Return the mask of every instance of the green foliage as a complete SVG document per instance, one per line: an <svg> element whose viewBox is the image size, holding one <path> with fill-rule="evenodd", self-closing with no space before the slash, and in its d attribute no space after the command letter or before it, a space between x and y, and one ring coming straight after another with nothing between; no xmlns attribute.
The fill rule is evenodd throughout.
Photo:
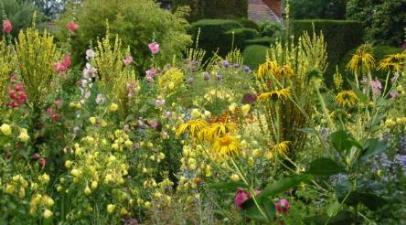
<svg viewBox="0 0 406 225"><path fill-rule="evenodd" d="M45 101L46 96L54 90L57 90L57 76L55 76L54 65L60 58L61 54L56 45L52 36L47 33L41 33L34 28L30 28L25 31L20 32L16 45L16 54L20 76L26 87L29 102L35 106L34 108L38 109Z"/></svg>
<svg viewBox="0 0 406 225"><path fill-rule="evenodd" d="M83 5L78 9L71 5L58 23L60 28L61 34L58 36L63 40L70 40L71 45L76 47L71 50L75 61L83 61L84 57L84 49L88 48L90 43L95 43L98 37L104 37L106 33L106 21L108 21L110 28L110 33L119 35L123 43L123 46L130 46L137 68L139 72L143 71L148 65L151 59L151 54L147 46L150 42L155 41L160 44L161 50L159 54L154 58L155 62L171 61L174 55L180 56L185 47L191 41L185 30L187 23L183 18L182 13L173 14L160 8L154 1L150 0L127 1L125 0L109 0L105 1L97 0L88 0L83 2ZM76 34L69 35L65 25L74 18L80 27Z"/></svg>
<svg viewBox="0 0 406 225"><path fill-rule="evenodd" d="M3 102L3 100L5 96L5 91L7 90L7 86L9 81L10 75L13 72L16 61L15 58L15 54L13 54L11 47L6 44L5 41L0 41L0 106Z"/></svg>
<svg viewBox="0 0 406 225"><path fill-rule="evenodd" d="M232 20L212 19L204 19L191 24L191 28L190 31L193 35L193 39L196 40L196 37L199 37L198 42L198 47L204 49L210 55L218 50L218 54L224 56L231 50L232 46L232 37L225 32L235 29L242 28L242 25L236 21Z"/></svg>
<svg viewBox="0 0 406 225"><path fill-rule="evenodd" d="M365 27L365 35L367 40L374 43L381 44L397 45L400 46L404 40L404 32L403 28L406 23L406 14L403 12L406 7L406 0L385 0L381 1L373 0L349 0L347 4L347 18L360 21Z"/></svg>
<svg viewBox="0 0 406 225"><path fill-rule="evenodd" d="M343 56L351 49L355 48L363 42L362 37L362 27L361 23L354 21L326 20L295 20L292 25L293 27L293 34L297 37L306 31L311 33L313 30L317 33L321 31L325 35L325 39L327 43L328 59L329 66L326 71L326 83L331 85L332 76L335 71L335 67L340 61Z"/></svg>
<svg viewBox="0 0 406 225"><path fill-rule="evenodd" d="M291 11L292 9L293 18L298 19L344 19L345 17L346 4L346 0L311 0L313 1L305 0L296 0L290 1Z"/></svg>
<svg viewBox="0 0 406 225"><path fill-rule="evenodd" d="M258 66L266 61L266 57L268 49L269 48L262 45L258 45L252 44L254 45L250 45L245 48L243 53L244 59L245 64L251 68L255 70Z"/></svg>
<svg viewBox="0 0 406 225"><path fill-rule="evenodd" d="M237 19L238 22L246 28L251 28L257 30L259 29L259 25L254 21L244 18L241 18Z"/></svg>
<svg viewBox="0 0 406 225"><path fill-rule="evenodd" d="M13 37L17 36L19 32L19 30L29 27L32 23L32 17L36 9L36 7L30 2L28 2L24 1L24 2L13 0L0 0L0 19L8 19L12 22L13 26L13 30L11 33Z"/></svg>
<svg viewBox="0 0 406 225"><path fill-rule="evenodd" d="M246 18L248 9L248 0L174 0L173 3L174 6L177 7L186 5L190 7L192 11L190 17L191 20L194 21L205 18L228 18L226 19L235 18Z"/></svg>

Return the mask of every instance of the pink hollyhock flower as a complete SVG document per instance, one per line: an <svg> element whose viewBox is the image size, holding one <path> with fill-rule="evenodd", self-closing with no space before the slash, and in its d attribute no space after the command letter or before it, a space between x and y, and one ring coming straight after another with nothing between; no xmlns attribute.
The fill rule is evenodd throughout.
<svg viewBox="0 0 406 225"><path fill-rule="evenodd" d="M380 95L382 89L382 85L380 81L376 79L374 80L373 80L370 82L372 90L374 95Z"/></svg>
<svg viewBox="0 0 406 225"><path fill-rule="evenodd" d="M9 87L8 93L9 97L11 100L12 101L8 103L8 106L11 108L16 108L24 104L26 104L25 103L27 99L27 95L25 91L24 87L22 83L19 83L15 85L14 89L11 87Z"/></svg>
<svg viewBox="0 0 406 225"><path fill-rule="evenodd" d="M79 28L80 26L76 23L73 21L71 21L67 23L66 27L71 33L75 33Z"/></svg>
<svg viewBox="0 0 406 225"><path fill-rule="evenodd" d="M130 55L126 56L123 60L123 63L127 66L133 63L133 57Z"/></svg>
<svg viewBox="0 0 406 225"><path fill-rule="evenodd" d="M63 73L67 72L69 68L71 65L71 59L70 55L65 55L63 59L60 61L54 64L54 68L57 73Z"/></svg>
<svg viewBox="0 0 406 225"><path fill-rule="evenodd" d="M8 34L11 33L11 32L13 28L13 26L10 20L6 19L8 20L3 20L3 32Z"/></svg>
<svg viewBox="0 0 406 225"><path fill-rule="evenodd" d="M238 188L234 198L234 202L236 207L241 209L243 205L247 200L251 198L250 193L244 190L245 189Z"/></svg>
<svg viewBox="0 0 406 225"><path fill-rule="evenodd" d="M157 42L153 42L149 44L148 45L148 46L152 54L157 54L160 50L160 46Z"/></svg>
<svg viewBox="0 0 406 225"><path fill-rule="evenodd" d="M281 199L275 204L275 208L278 214L279 213L287 213L289 211L290 207L290 206L289 202L285 199Z"/></svg>

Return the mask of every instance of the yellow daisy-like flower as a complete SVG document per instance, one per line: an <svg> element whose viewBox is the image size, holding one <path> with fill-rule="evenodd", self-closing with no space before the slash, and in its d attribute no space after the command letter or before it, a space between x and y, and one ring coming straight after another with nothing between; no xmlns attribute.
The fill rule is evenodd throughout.
<svg viewBox="0 0 406 225"><path fill-rule="evenodd" d="M289 145L290 141L285 141L281 142L277 144L272 147L271 152L275 153L284 154L289 150Z"/></svg>
<svg viewBox="0 0 406 225"><path fill-rule="evenodd" d="M279 71L279 67L276 61L272 61L268 60L268 61L260 65L257 72L257 76L259 79L263 79L264 78L268 75L270 74L274 74L278 72Z"/></svg>
<svg viewBox="0 0 406 225"><path fill-rule="evenodd" d="M354 91L350 90L348 92L348 90L346 91L342 91L338 93L335 99L338 105L343 106L341 107L349 106L349 107L353 106L358 102L358 98Z"/></svg>
<svg viewBox="0 0 406 225"><path fill-rule="evenodd" d="M178 136L186 132L187 131L194 137L198 137L200 132L208 126L208 123L204 120L199 119L195 120L190 120L187 122L182 124L178 127L176 131L176 135Z"/></svg>
<svg viewBox="0 0 406 225"><path fill-rule="evenodd" d="M374 68L375 64L375 60L373 55L372 52L372 46L369 44L366 44L362 45L358 48L353 56L347 66L352 72L356 74L360 74L361 70L364 70L364 72L370 72L372 68Z"/></svg>
<svg viewBox="0 0 406 225"><path fill-rule="evenodd" d="M260 100L269 100L267 99L276 100L280 99L282 100L286 100L291 96L291 92L290 88L282 88L284 89L275 90L270 92L266 92L259 95L258 98Z"/></svg>
<svg viewBox="0 0 406 225"><path fill-rule="evenodd" d="M386 56L383 60L380 61L379 65L379 69L382 70L391 70L399 72L399 71L403 70L404 64L405 66L406 56L406 51L403 52Z"/></svg>
<svg viewBox="0 0 406 225"><path fill-rule="evenodd" d="M232 123L229 123L218 122L210 124L207 128L206 128L202 130L202 131L199 135L202 140L212 141L217 137L218 137L228 134L226 133L231 133L235 132L236 128L237 128L236 124Z"/></svg>
<svg viewBox="0 0 406 225"><path fill-rule="evenodd" d="M214 153L215 154L220 157L224 157L231 156L238 154L240 149L240 143L238 139L234 136L228 135L215 139L212 149Z"/></svg>

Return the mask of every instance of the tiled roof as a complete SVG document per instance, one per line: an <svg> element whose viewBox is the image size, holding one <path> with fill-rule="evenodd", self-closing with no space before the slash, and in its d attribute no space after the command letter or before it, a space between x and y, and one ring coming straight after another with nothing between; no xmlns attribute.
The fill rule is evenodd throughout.
<svg viewBox="0 0 406 225"><path fill-rule="evenodd" d="M270 20L274 21L281 22L281 18L276 15L262 0L249 0L248 11L248 18L254 21L258 21Z"/></svg>

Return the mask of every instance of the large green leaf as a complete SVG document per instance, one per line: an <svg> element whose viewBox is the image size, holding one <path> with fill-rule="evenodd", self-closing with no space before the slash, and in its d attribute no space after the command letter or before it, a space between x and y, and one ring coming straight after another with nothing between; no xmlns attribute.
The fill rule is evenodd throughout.
<svg viewBox="0 0 406 225"><path fill-rule="evenodd" d="M317 176L329 176L340 173L345 172L345 169L339 165L334 161L328 158L319 158L321 159L317 159L312 162L311 161L310 167L307 172L308 173Z"/></svg>
<svg viewBox="0 0 406 225"><path fill-rule="evenodd" d="M388 203L387 200L381 197L376 195L376 194L359 191L353 191L349 196L346 202L344 202L348 205L352 205L354 206L358 204L362 204L369 208L371 210L375 210L382 207Z"/></svg>
<svg viewBox="0 0 406 225"><path fill-rule="evenodd" d="M330 139L332 144L336 150L340 152L344 152L349 150L354 146L361 148L361 145L347 132L343 130L342 130L334 132L330 135Z"/></svg>
<svg viewBox="0 0 406 225"><path fill-rule="evenodd" d="M297 175L289 177L283 178L280 180L273 183L268 184L265 188L260 195L261 200L262 199L269 196L274 196L278 194L286 191L298 185L302 182L310 180L313 176L309 174L304 174L302 175Z"/></svg>
<svg viewBox="0 0 406 225"><path fill-rule="evenodd" d="M252 198L244 202L244 203L241 210L241 214L246 217L259 221L263 222L272 220L275 216L276 212L275 207L273 202L270 198L256 199L258 204L263 212L262 214L261 211L260 211ZM263 213L265 213L264 217Z"/></svg>
<svg viewBox="0 0 406 225"><path fill-rule="evenodd" d="M363 152L361 156L361 160L365 160L374 155L381 153L385 151L387 147L386 143L383 142L378 139L374 138L375 139L368 139L365 144L363 148Z"/></svg>

